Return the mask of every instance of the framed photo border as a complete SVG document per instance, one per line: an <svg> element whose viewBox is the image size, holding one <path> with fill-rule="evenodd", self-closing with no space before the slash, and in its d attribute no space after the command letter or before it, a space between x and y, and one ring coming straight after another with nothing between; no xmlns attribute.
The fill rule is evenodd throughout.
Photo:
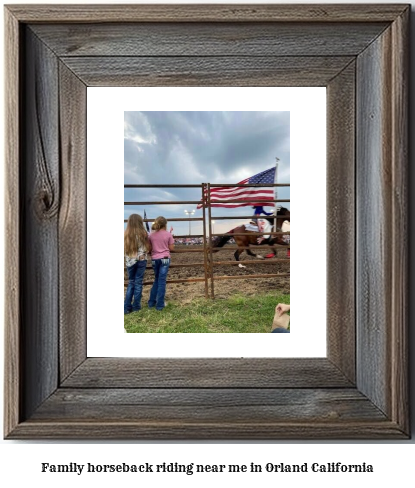
<svg viewBox="0 0 415 488"><path fill-rule="evenodd" d="M4 437L8 439L333 439L405 439L409 438L407 305L408 301L407 155L408 147L408 37L409 5L242 5L11 5L5 7L6 39L6 256L5 405ZM327 268L327 357L319 359L165 359L87 358L86 353L86 87L109 86L303 86L327 86L327 161Z"/></svg>

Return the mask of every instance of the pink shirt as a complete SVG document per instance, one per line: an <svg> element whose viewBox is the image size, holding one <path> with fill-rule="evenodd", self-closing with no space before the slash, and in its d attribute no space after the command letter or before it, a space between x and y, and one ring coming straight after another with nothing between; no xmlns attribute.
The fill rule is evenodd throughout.
<svg viewBox="0 0 415 488"><path fill-rule="evenodd" d="M160 259L166 257L170 257L169 245L174 244L174 240L171 234L165 230L161 230L154 232L149 235L149 240L151 244L152 248L151 255L152 259Z"/></svg>

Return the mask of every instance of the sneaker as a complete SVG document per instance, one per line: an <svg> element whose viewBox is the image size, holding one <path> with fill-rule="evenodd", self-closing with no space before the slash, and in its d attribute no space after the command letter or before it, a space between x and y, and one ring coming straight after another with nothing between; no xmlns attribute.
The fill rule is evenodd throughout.
<svg viewBox="0 0 415 488"><path fill-rule="evenodd" d="M270 258L274 258L276 256L272 253L269 254L264 257L268 259Z"/></svg>

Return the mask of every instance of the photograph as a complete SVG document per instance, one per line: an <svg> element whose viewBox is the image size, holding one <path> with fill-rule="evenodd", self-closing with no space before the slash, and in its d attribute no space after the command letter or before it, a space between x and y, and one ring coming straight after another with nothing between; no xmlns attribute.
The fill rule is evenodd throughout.
<svg viewBox="0 0 415 488"><path fill-rule="evenodd" d="M124 111L124 330L129 333L287 333L290 329L290 111Z"/></svg>

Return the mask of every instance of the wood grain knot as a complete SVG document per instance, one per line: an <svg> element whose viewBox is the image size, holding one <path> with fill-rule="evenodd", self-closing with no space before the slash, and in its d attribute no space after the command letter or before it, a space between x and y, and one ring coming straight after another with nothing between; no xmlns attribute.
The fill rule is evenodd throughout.
<svg viewBox="0 0 415 488"><path fill-rule="evenodd" d="M43 219L49 219L53 217L57 214L59 207L54 196L54 193L44 188L39 191L37 199L37 203L36 207L38 216Z"/></svg>
<svg viewBox="0 0 415 488"><path fill-rule="evenodd" d="M338 412L334 411L330 411L328 415L329 418L332 419L336 419L340 418L340 416Z"/></svg>

